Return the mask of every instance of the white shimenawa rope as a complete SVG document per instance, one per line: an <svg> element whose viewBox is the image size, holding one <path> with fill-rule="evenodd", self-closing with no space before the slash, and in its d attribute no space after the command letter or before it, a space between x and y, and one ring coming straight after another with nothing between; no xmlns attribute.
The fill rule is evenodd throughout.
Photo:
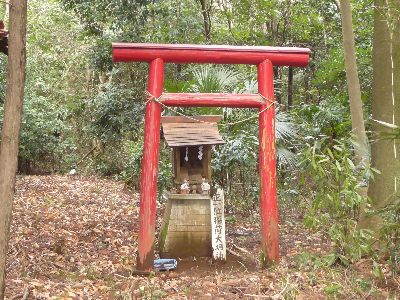
<svg viewBox="0 0 400 300"><path fill-rule="evenodd" d="M150 92L146 91L145 92L148 97L146 104L151 101L154 101L158 103L165 108L176 113L177 114L181 116L197 122L202 123L213 125L216 123L209 122L200 120L195 118L191 116L186 115L182 113L177 110L167 106L160 101L162 94L158 98L154 96L150 93ZM260 114L264 112L273 106L278 104L277 102L270 99L260 94L257 94L262 98L270 103L267 107L252 116L249 117L235 122L225 123L220 124L220 125L225 126L230 126L246 122L253 119L257 118Z"/></svg>

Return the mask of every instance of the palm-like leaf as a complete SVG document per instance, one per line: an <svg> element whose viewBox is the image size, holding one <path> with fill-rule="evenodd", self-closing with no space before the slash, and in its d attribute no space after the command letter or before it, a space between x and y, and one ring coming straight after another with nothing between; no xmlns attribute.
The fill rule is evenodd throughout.
<svg viewBox="0 0 400 300"><path fill-rule="evenodd" d="M279 166L286 166L292 169L296 168L297 164L298 164L297 157L294 153L285 147L282 147L278 146L277 149L277 160L279 164Z"/></svg>
<svg viewBox="0 0 400 300"><path fill-rule="evenodd" d="M294 139L298 137L298 126L292 121L290 117L287 113L278 111L276 115L276 120L275 124L276 128L275 134L276 136L276 140L285 143L291 143Z"/></svg>
<svg viewBox="0 0 400 300"><path fill-rule="evenodd" d="M193 71L194 82L191 87L191 91L201 93L226 92L230 92L238 82L239 77L237 73L231 70L226 68L216 67L212 67L205 65Z"/></svg>
<svg viewBox="0 0 400 300"><path fill-rule="evenodd" d="M247 80L240 77L238 73L230 69L222 67L212 67L208 65L204 65L192 71L194 82L190 87L191 92L205 93L222 92L247 93L258 93L258 81L254 79ZM278 165L292 167L296 166L296 155L288 148L297 137L298 133L298 126L293 122L288 114L278 110L276 115L275 130L277 149L277 155ZM224 116L230 119L245 119L249 117L249 113L253 114L254 110L242 110L238 111L231 108L223 108ZM209 113L216 113L213 109L207 108Z"/></svg>
<svg viewBox="0 0 400 300"><path fill-rule="evenodd" d="M291 120L290 115L284 112L277 110L276 117L275 125L275 129L277 157L278 167L286 166L292 168L296 166L297 161L297 157L293 152L289 150L288 145L292 145L293 141L298 137L298 126ZM251 80L245 81L244 86L235 92L242 93L258 93L258 84L257 80L253 79Z"/></svg>

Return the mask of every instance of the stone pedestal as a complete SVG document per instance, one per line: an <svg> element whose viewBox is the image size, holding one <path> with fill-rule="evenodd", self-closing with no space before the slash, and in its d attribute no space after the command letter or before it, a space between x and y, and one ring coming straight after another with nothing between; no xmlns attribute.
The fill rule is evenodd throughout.
<svg viewBox="0 0 400 300"><path fill-rule="evenodd" d="M210 196L197 194L169 194L160 234L159 241L160 258L180 258L192 256L201 257L210 257L212 254L211 233Z"/></svg>

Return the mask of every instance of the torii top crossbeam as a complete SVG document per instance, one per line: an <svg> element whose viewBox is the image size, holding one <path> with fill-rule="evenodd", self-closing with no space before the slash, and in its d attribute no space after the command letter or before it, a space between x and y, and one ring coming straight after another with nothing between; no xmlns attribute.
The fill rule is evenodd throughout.
<svg viewBox="0 0 400 300"><path fill-rule="evenodd" d="M139 61L150 62L160 57L165 63L204 63L227 64L246 64L257 65L266 60L270 60L274 66L295 66L302 67L308 65L309 56L311 51L307 48L255 46L236 46L214 45L167 44L126 43L113 43L112 45L114 62L120 62Z"/></svg>

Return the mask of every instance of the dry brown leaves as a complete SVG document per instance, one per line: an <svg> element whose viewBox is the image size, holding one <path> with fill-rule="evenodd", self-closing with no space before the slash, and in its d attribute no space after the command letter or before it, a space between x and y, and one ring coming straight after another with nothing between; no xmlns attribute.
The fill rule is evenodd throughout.
<svg viewBox="0 0 400 300"><path fill-rule="evenodd" d="M299 271L292 258L300 252L307 250L317 253L326 253L332 246L322 235L309 233L299 222L288 216L280 226L282 259L280 265L270 270L261 270L258 265L258 255L260 251L258 216L253 216L247 219L240 218L234 225L227 224L229 254L227 264L214 264L208 259L191 259L178 261L178 271L156 274L149 277L130 276L134 264L137 247L138 203L137 195L127 190L122 182L92 177L55 176L26 176L18 178L14 206L7 270L7 299L156 299L160 298L177 299L282 299L286 297L295 297L299 299L325 299L324 289L332 282L332 277L324 271ZM161 221L163 204L158 204L157 225ZM310 275L315 276L319 280L311 280ZM355 298L350 294L343 298Z"/></svg>

